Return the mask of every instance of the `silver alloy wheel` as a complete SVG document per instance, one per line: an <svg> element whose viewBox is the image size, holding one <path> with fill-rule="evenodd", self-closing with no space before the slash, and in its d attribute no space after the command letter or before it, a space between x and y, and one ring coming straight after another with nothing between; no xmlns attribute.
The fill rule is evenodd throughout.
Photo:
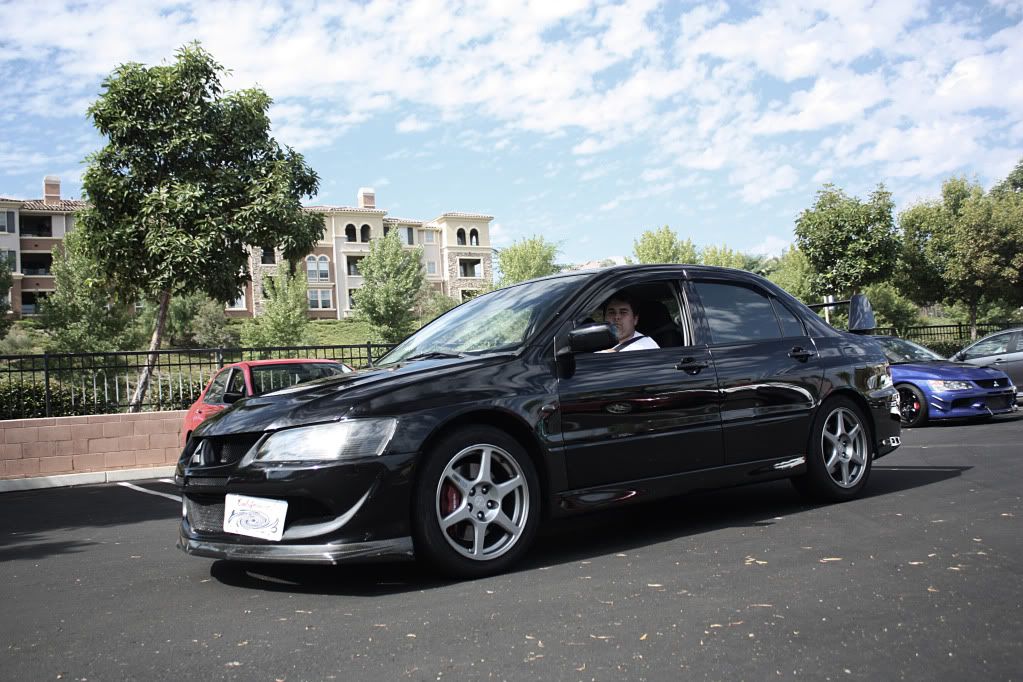
<svg viewBox="0 0 1023 682"><path fill-rule="evenodd" d="M870 454L867 432L856 413L845 407L838 407L831 412L825 421L822 433L821 449L825 462L825 469L835 483L842 488L852 488L861 480L867 469L868 458Z"/></svg>
<svg viewBox="0 0 1023 682"><path fill-rule="evenodd" d="M463 556L473 560L484 561L495 559L510 550L522 535L530 513L530 502L526 479L518 463L508 452L498 446L487 444L475 444L461 450L451 458L438 481L434 507L437 521L443 535L451 547Z"/></svg>

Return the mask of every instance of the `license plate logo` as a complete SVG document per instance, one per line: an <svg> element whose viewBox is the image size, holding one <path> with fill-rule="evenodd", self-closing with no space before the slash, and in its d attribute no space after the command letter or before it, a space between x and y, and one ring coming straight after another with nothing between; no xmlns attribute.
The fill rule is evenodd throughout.
<svg viewBox="0 0 1023 682"><path fill-rule="evenodd" d="M286 501L228 494L225 499L225 510L223 528L224 532L259 538L274 541L281 541L288 505Z"/></svg>

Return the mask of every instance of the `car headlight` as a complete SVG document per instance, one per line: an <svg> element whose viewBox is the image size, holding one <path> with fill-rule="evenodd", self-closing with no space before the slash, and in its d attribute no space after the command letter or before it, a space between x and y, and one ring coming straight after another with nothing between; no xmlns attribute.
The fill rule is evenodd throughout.
<svg viewBox="0 0 1023 682"><path fill-rule="evenodd" d="M948 391L969 390L973 388L971 382L954 380L929 380L927 383L933 391Z"/></svg>
<svg viewBox="0 0 1023 682"><path fill-rule="evenodd" d="M358 419L286 429L274 433L253 452L246 456L243 465L256 461L263 462L328 462L365 457L379 456L384 450L395 432L397 420L392 418L376 419Z"/></svg>

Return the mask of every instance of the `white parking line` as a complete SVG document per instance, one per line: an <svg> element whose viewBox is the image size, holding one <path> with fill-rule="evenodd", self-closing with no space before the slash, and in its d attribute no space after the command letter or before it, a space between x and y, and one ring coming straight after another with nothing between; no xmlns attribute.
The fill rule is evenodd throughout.
<svg viewBox="0 0 1023 682"><path fill-rule="evenodd" d="M118 485L129 488L136 491L162 497L173 500L180 503L182 499L178 496L161 492L149 490L139 486L126 482L120 482Z"/></svg>

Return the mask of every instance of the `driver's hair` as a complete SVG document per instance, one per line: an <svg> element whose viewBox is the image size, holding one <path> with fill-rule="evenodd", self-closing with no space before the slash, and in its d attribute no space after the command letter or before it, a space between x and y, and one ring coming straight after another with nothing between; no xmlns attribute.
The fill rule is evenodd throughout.
<svg viewBox="0 0 1023 682"><path fill-rule="evenodd" d="M628 291L622 290L611 295L604 303L602 307L602 314L606 315L606 311L609 305L614 301L628 304L634 315L638 315L638 299Z"/></svg>

